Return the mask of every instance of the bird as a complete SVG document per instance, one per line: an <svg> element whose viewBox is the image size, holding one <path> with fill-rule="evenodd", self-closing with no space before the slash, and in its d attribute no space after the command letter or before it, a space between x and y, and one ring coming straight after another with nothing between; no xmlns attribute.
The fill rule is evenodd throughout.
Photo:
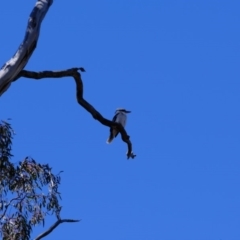
<svg viewBox="0 0 240 240"><path fill-rule="evenodd" d="M131 113L132 112L122 108L117 108L119 109L116 109L115 114L112 120L114 122L120 123L123 127L125 127L127 118L127 113ZM118 133L119 133L118 129L114 128L116 127L111 127L110 130L110 134L108 140L107 138L107 142L109 145L116 136L117 138Z"/></svg>

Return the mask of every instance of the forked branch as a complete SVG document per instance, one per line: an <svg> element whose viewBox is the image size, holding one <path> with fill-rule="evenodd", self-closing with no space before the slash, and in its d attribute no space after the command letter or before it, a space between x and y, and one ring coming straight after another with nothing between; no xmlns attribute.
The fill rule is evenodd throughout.
<svg viewBox="0 0 240 240"><path fill-rule="evenodd" d="M71 223L75 222L79 222L80 220L64 219L60 219L54 223L50 228L41 234L37 237L36 236L35 240L39 240L45 237L49 234L60 224L66 222Z"/></svg>
<svg viewBox="0 0 240 240"><path fill-rule="evenodd" d="M80 71L84 72L85 70L82 68L73 68L69 69L60 71L48 71L36 72L24 70L21 71L18 75L14 80L15 82L18 78L23 77L34 79L51 78L72 77L74 78L76 85L76 94L78 103L91 114L93 118L97 120L103 125L110 127L114 127L118 129L121 134L121 137L123 141L127 144L128 148L127 154L127 158L133 158L136 156L132 151L132 144L130 140L130 136L129 136L124 128L121 124L111 121L105 118L90 104L83 98L83 83L81 78L81 74L78 72Z"/></svg>

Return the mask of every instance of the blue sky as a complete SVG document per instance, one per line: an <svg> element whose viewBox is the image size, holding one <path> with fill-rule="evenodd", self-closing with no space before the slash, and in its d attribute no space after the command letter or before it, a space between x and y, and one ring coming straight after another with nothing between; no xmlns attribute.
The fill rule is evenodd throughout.
<svg viewBox="0 0 240 240"><path fill-rule="evenodd" d="M76 102L74 81L70 78L58 79L31 80L23 78L12 84L11 88L2 96L0 101L1 119L12 118L11 123L16 132L13 148L15 157L12 161L19 161L28 155L42 163L50 163L55 173L63 170L61 187L63 211L62 218L82 219L81 223L60 225L47 239L52 240L78 239L93 240L240 240L240 190L240 150L240 116L239 112L240 96L240 32L239 1L194 0L161 0L83 1L73 0L68 3L64 1L55 1L43 21L38 46L25 69L34 71L67 69L73 67L84 67L87 72L82 75L84 83L84 97L107 118L112 119L116 107L124 107L132 111L129 116L126 128L131 137L137 158L133 160L125 160L126 145L117 137L110 146L105 143L110 130L96 121ZM13 55L23 39L28 17L36 1L32 0L23 5L20 1L9 0L1 3L2 12L0 16L2 36L0 40L1 52L0 56L1 66ZM44 230L40 227L34 231L33 237ZM54 222L50 217L46 222L46 228Z"/></svg>

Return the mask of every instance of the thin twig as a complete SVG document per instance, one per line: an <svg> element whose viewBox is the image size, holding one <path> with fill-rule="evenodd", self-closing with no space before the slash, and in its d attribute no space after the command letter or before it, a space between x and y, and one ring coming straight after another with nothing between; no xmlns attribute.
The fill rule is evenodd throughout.
<svg viewBox="0 0 240 240"><path fill-rule="evenodd" d="M50 228L41 234L37 237L36 236L35 240L39 240L43 238L49 234L60 224L66 222L72 223L73 222L78 222L82 220L63 219L60 219L54 223Z"/></svg>
<svg viewBox="0 0 240 240"><path fill-rule="evenodd" d="M16 198L11 199L9 203L5 206L5 209L3 213L0 218L1 221L5 215L7 211L9 206L10 206L13 201L18 200L22 200L20 197L16 197ZM25 198L24 196L23 200L24 198Z"/></svg>

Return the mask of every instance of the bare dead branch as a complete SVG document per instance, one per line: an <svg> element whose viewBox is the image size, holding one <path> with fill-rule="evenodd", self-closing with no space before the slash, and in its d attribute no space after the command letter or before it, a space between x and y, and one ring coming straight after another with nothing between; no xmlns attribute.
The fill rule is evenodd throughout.
<svg viewBox="0 0 240 240"><path fill-rule="evenodd" d="M25 66L29 60L33 52L36 47L40 31L41 23L45 16L49 8L52 4L54 0L38 0L35 6L30 15L25 36L23 41L19 48L13 57L7 62L4 65L0 70L0 96L9 88L12 82L17 80L19 77L23 77L36 79L49 78L59 78L64 77L71 76L75 79L77 90L77 99L78 103L92 115L94 119L98 120L102 124L109 127L116 127L120 131L122 139L128 146L127 158L134 158L135 156L132 151L132 145L130 139L125 130L120 124L110 121L106 119L91 105L83 98L83 85L80 73L77 70L86 71L82 68L74 68L62 71L52 71L34 72L23 70Z"/></svg>
<svg viewBox="0 0 240 240"><path fill-rule="evenodd" d="M85 71L84 68L73 68L69 69L60 71L48 71L36 72L24 70L22 70L14 80L14 81L21 77L24 77L33 79L52 78L73 77L76 83L76 90L77 100L80 105L91 114L94 119L97 120L103 125L110 127L116 127L119 131L121 133L121 137L123 141L127 144L128 148L127 154L127 158L133 158L136 156L132 151L132 144L130 140L130 136L129 136L124 128L121 124L111 121L105 118L90 104L83 98L83 84L79 70L83 72Z"/></svg>
<svg viewBox="0 0 240 240"><path fill-rule="evenodd" d="M39 240L45 237L49 234L60 224L66 222L71 223L75 222L79 222L80 220L64 219L60 219L54 223L50 228L41 234L37 237L36 236L35 240Z"/></svg>
<svg viewBox="0 0 240 240"><path fill-rule="evenodd" d="M19 73L25 67L37 45L37 43L40 32L41 23L47 13L49 8L53 2L53 0L38 0L35 5L29 17L28 23L24 39L20 45L17 51L11 59L3 65L3 66L0 70L0 96L10 87L11 83Z"/></svg>

